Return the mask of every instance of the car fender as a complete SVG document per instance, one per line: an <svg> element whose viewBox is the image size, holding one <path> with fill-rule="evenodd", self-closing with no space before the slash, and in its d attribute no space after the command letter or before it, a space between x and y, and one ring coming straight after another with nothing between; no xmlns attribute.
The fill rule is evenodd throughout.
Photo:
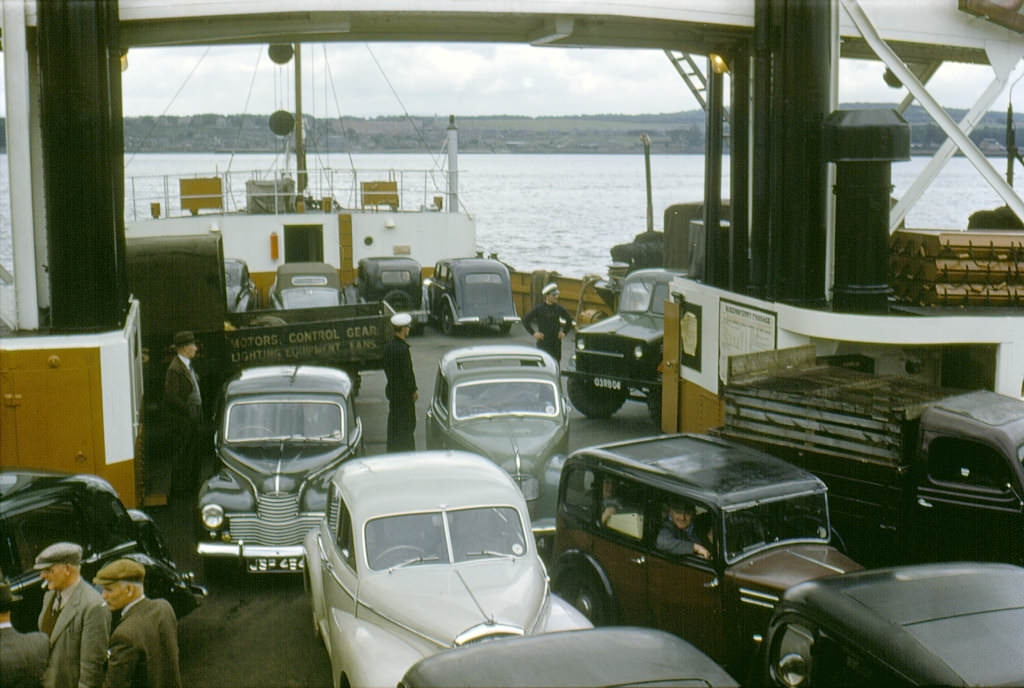
<svg viewBox="0 0 1024 688"><path fill-rule="evenodd" d="M593 628L592 624L583 614L567 601L563 599L553 592L550 596L550 608L542 630L546 632Z"/></svg>
<svg viewBox="0 0 1024 688"><path fill-rule="evenodd" d="M432 652L422 652L376 624L365 621L339 609L331 609L332 639L332 666L339 675L343 671L351 688L378 686L392 688L397 685L409 667Z"/></svg>
<svg viewBox="0 0 1024 688"><path fill-rule="evenodd" d="M451 294L447 292L443 293L444 299L445 304L442 304L442 308L447 307L451 312L454 320L458 320L458 309L455 300Z"/></svg>
<svg viewBox="0 0 1024 688"><path fill-rule="evenodd" d="M579 570L593 574L599 582L605 592L611 600L615 601L615 594L608 576L601 564L591 554L575 549L569 549L558 556L553 567L554 575L552 579L557 586L560 577L574 570Z"/></svg>
<svg viewBox="0 0 1024 688"><path fill-rule="evenodd" d="M311 603L311 613L317 632L328 651L331 651L329 638L325 636L326 626L326 614L323 601L323 581L322 560L320 554L322 545L319 528L309 531L304 539L305 561L305 569L304 584L308 585Z"/></svg>

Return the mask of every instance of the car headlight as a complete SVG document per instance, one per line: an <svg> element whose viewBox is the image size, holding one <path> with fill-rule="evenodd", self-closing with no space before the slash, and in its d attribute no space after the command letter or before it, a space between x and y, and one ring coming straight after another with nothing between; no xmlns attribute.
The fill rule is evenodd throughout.
<svg viewBox="0 0 1024 688"><path fill-rule="evenodd" d="M201 508L201 520L204 526L210 530L215 530L220 528L224 522L224 508L217 504L207 504Z"/></svg>
<svg viewBox="0 0 1024 688"><path fill-rule="evenodd" d="M796 688L803 685L806 681L808 674L808 668L806 659L800 653L790 653L780 658L775 669L776 676L785 686Z"/></svg>
<svg viewBox="0 0 1024 688"><path fill-rule="evenodd" d="M578 338L576 341L576 350L579 351L583 351L585 348L585 342L583 338Z"/></svg>
<svg viewBox="0 0 1024 688"><path fill-rule="evenodd" d="M638 344L634 350L634 355L636 359L642 358L644 353L643 346Z"/></svg>

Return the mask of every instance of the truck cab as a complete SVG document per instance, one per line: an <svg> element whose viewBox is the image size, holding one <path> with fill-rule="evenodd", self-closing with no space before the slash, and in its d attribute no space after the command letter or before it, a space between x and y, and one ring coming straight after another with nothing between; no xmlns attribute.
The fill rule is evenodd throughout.
<svg viewBox="0 0 1024 688"><path fill-rule="evenodd" d="M566 372L568 395L573 406L589 418L603 418L612 416L628 398L646 403L652 419L660 428L661 408L661 374L659 369L663 357L664 303L669 297L669 282L686 272L659 268L635 270L627 276L619 300L618 314L578 330L575 336L575 349Z"/></svg>

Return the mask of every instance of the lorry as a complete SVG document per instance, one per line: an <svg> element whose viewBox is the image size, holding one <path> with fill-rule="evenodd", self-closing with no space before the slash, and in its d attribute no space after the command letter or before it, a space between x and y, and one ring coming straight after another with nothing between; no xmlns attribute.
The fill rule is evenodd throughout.
<svg viewBox="0 0 1024 688"><path fill-rule="evenodd" d="M964 391L934 386L899 375L877 375L856 366L857 361L815 359L813 345L738 357L731 362L734 368L749 364L724 387L724 424L714 431L725 438L752 446L809 470L828 484L834 543L867 567L934 561L962 560L1024 563L1024 401L987 390ZM791 367L775 370L762 362L787 360Z"/></svg>
<svg viewBox="0 0 1024 688"><path fill-rule="evenodd" d="M193 330L200 349L194 364L199 378L204 409L211 413L223 382L234 372L252 365L312 363L336 367L348 373L357 392L360 371L381 368L393 311L385 302L347 303L334 306L230 313L226 309L224 256L220 234L128 238L126 248L129 287L140 303L147 457L157 458L167 444L161 409L164 375L174 352L170 345L176 331ZM160 461L154 461L147 470L147 483L152 483L152 470ZM163 488L147 484L147 494Z"/></svg>

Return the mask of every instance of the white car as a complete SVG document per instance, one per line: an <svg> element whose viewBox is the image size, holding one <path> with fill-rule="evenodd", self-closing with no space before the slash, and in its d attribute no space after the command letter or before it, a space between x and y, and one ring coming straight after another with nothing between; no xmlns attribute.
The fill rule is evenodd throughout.
<svg viewBox="0 0 1024 688"><path fill-rule="evenodd" d="M536 550L524 497L510 475L485 457L458 451L428 451L353 459L337 469L330 483L326 518L305 537L306 577L311 596L314 629L327 645L335 687L395 686L412 663L440 651L488 639L590 627L590 623L568 603L550 593L547 572Z"/></svg>

